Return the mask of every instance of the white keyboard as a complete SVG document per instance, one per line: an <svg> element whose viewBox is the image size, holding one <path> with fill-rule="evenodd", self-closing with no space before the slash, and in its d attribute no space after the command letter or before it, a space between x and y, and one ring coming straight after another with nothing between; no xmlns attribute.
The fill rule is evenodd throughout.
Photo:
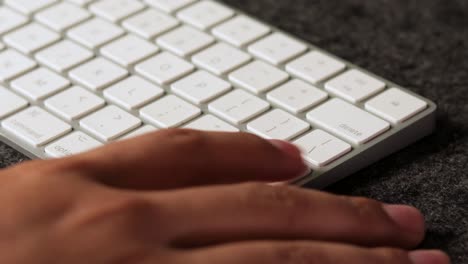
<svg viewBox="0 0 468 264"><path fill-rule="evenodd" d="M436 106L432 102L293 37L216 1L178 0L67 0L4 0L0 7L0 136L3 141L33 158L59 158L83 152L108 143L133 137L159 129L182 127L202 130L253 133L268 139L289 140L301 147L313 173L297 180L296 184L310 183L318 187L326 186L388 155L429 134L434 128Z"/></svg>

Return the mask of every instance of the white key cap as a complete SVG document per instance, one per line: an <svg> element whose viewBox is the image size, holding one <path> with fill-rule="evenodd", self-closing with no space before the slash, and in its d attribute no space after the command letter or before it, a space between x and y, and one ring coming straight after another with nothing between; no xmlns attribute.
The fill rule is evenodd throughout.
<svg viewBox="0 0 468 264"><path fill-rule="evenodd" d="M33 23L28 25L10 33L4 37L5 43L26 54L30 54L55 42L60 39L60 35L36 23Z"/></svg>
<svg viewBox="0 0 468 264"><path fill-rule="evenodd" d="M92 52L70 41L66 40L56 44L37 53L35 57L38 61L47 66L58 72L62 73L86 61L94 56Z"/></svg>
<svg viewBox="0 0 468 264"><path fill-rule="evenodd" d="M132 76L110 87L103 92L104 96L110 101L130 111L139 108L144 105L160 97L164 94L164 90L141 78L137 76Z"/></svg>
<svg viewBox="0 0 468 264"><path fill-rule="evenodd" d="M282 110L275 109L254 120L247 124L247 129L252 132L262 137L269 139L289 140L309 130L310 126L309 124Z"/></svg>
<svg viewBox="0 0 468 264"><path fill-rule="evenodd" d="M56 141L52 143L45 148L45 151L48 156L52 158L62 158L75 155L89 151L99 147L103 146L103 144L82 132L73 132L72 134L68 135L63 138Z"/></svg>
<svg viewBox="0 0 468 264"><path fill-rule="evenodd" d="M171 13L188 5L196 1L197 0L145 0L146 3L153 6L166 12Z"/></svg>
<svg viewBox="0 0 468 264"><path fill-rule="evenodd" d="M84 118L80 122L80 126L88 132L105 142L110 142L140 126L142 122L141 120L115 106L108 106Z"/></svg>
<svg viewBox="0 0 468 264"><path fill-rule="evenodd" d="M260 94L269 90L288 80L290 75L266 63L259 61L255 61L233 72L229 76L229 80L238 86L245 89L257 94Z"/></svg>
<svg viewBox="0 0 468 264"><path fill-rule="evenodd" d="M124 34L124 30L116 25L101 19L95 18L79 25L71 29L67 33L67 35L74 40L87 47L93 49L105 44L115 39Z"/></svg>
<svg viewBox="0 0 468 264"><path fill-rule="evenodd" d="M240 15L216 27L212 30L213 34L219 38L235 46L240 47L244 46L254 41L259 39L267 34L271 31L269 27L246 16Z"/></svg>
<svg viewBox="0 0 468 264"><path fill-rule="evenodd" d="M128 76L128 71L102 58L97 58L76 68L72 70L69 74L70 78L89 89L96 91L96 90L100 90Z"/></svg>
<svg viewBox="0 0 468 264"><path fill-rule="evenodd" d="M201 114L201 110L194 106L173 95L169 95L141 109L140 113L142 117L150 123L162 128L170 128L179 126L195 118Z"/></svg>
<svg viewBox="0 0 468 264"><path fill-rule="evenodd" d="M313 51L293 61L286 66L286 70L292 74L309 82L316 84L325 80L337 74L342 71L346 68L345 64L326 55L317 51Z"/></svg>
<svg viewBox="0 0 468 264"><path fill-rule="evenodd" d="M175 83L171 87L172 91L178 95L186 99L195 104L200 105L209 101L230 90L232 86L227 82L204 71L199 71Z"/></svg>
<svg viewBox="0 0 468 264"><path fill-rule="evenodd" d="M157 53L159 49L156 46L149 42L132 35L127 35L105 46L101 49L101 53L105 56L114 61L125 67L128 67L153 55Z"/></svg>
<svg viewBox="0 0 468 264"><path fill-rule="evenodd" d="M144 76L149 79L161 85L165 85L186 75L192 72L195 68L192 64L180 58L166 52L164 52L145 61L141 63L136 66L136 71Z"/></svg>
<svg viewBox="0 0 468 264"><path fill-rule="evenodd" d="M304 44L285 35L281 33L275 33L262 39L248 47L249 52L262 59L266 61L275 65L283 64L285 62L301 54L307 50L307 46Z"/></svg>
<svg viewBox="0 0 468 264"><path fill-rule="evenodd" d="M56 2L58 0L5 0L5 4L9 6L26 15L30 15L45 7L46 7Z"/></svg>
<svg viewBox="0 0 468 264"><path fill-rule="evenodd" d="M72 130L71 126L38 107L31 107L10 117L2 122L1 124L4 129L34 147L40 147L62 136Z"/></svg>
<svg viewBox="0 0 468 264"><path fill-rule="evenodd" d="M215 41L212 36L188 26L182 26L158 38L157 43L162 47L180 56L184 57L194 53L206 47Z"/></svg>
<svg viewBox="0 0 468 264"><path fill-rule="evenodd" d="M216 2L212 1L202 1L184 9L177 14L177 17L185 22L203 30L205 30L233 16L234 15L234 11Z"/></svg>
<svg viewBox="0 0 468 264"><path fill-rule="evenodd" d="M386 87L385 83L374 78L357 70L353 69L327 82L325 85L326 90L337 96L338 96L353 103L361 102L366 99L382 91Z"/></svg>
<svg viewBox="0 0 468 264"><path fill-rule="evenodd" d="M293 143L303 150L305 159L317 168L323 167L340 158L349 153L352 149L351 145L321 130L315 130L310 133L300 138Z"/></svg>
<svg viewBox="0 0 468 264"><path fill-rule="evenodd" d="M212 115L205 115L200 118L190 123L183 128L205 131L222 132L239 132L239 129L223 121Z"/></svg>
<svg viewBox="0 0 468 264"><path fill-rule="evenodd" d="M251 56L244 52L240 50L223 43L219 43L197 54L192 57L192 61L198 66L218 75L223 75L235 69L251 60Z"/></svg>
<svg viewBox="0 0 468 264"><path fill-rule="evenodd" d="M364 111L359 108L339 99L334 98L327 102L316 108L307 114L307 119L315 125L341 137L346 140L355 145L361 145L366 143L390 129L390 124Z"/></svg>
<svg viewBox="0 0 468 264"><path fill-rule="evenodd" d="M3 34L16 28L27 23L28 19L26 17L15 12L10 9L4 7L0 7L0 34Z"/></svg>
<svg viewBox="0 0 468 264"><path fill-rule="evenodd" d="M267 99L282 108L286 110L295 114L301 113L325 101L328 97L327 93L300 80L294 79L272 91L267 94Z"/></svg>
<svg viewBox="0 0 468 264"><path fill-rule="evenodd" d="M22 98L12 92L1 86L0 87L0 119L2 119L9 115L14 113L28 106L28 102Z"/></svg>
<svg viewBox="0 0 468 264"><path fill-rule="evenodd" d="M100 108L105 105L105 101L99 97L81 87L75 86L56 95L45 101L45 106L50 110L68 121L73 121L78 119Z"/></svg>
<svg viewBox="0 0 468 264"><path fill-rule="evenodd" d="M144 135L150 133L157 131L158 129L154 127L149 125L144 125L146 126L141 127L134 131L120 138L119 140L125 140L130 139Z"/></svg>
<svg viewBox="0 0 468 264"><path fill-rule="evenodd" d="M365 105L366 109L371 112L385 119L394 124L402 123L406 121L424 110L428 107L428 104L424 101L399 89L395 88L392 88L388 90L368 101Z"/></svg>
<svg viewBox="0 0 468 264"><path fill-rule="evenodd" d="M15 51L11 50L7 50L0 53L0 81L4 82L16 77L32 69L37 65L36 62Z"/></svg>
<svg viewBox="0 0 468 264"><path fill-rule="evenodd" d="M45 68L39 68L12 81L11 86L14 90L31 100L36 101L41 100L47 97L64 89L70 85L70 81L55 73Z"/></svg>
<svg viewBox="0 0 468 264"><path fill-rule="evenodd" d="M209 104L209 110L218 116L236 125L239 125L257 116L266 111L270 108L269 104L261 99L246 92L238 89L230 93Z"/></svg>
<svg viewBox="0 0 468 264"><path fill-rule="evenodd" d="M65 0L67 1L75 4L80 6L84 6L96 0Z"/></svg>
<svg viewBox="0 0 468 264"><path fill-rule="evenodd" d="M89 6L89 9L95 14L113 22L117 22L141 10L145 7L141 2L132 0L101 0Z"/></svg>
<svg viewBox="0 0 468 264"><path fill-rule="evenodd" d="M55 5L36 14L35 18L40 22L53 29L57 31L61 32L89 18L91 15L88 11L75 5L68 3L60 3Z"/></svg>
<svg viewBox="0 0 468 264"><path fill-rule="evenodd" d="M135 15L124 21L123 24L124 28L144 38L149 39L157 36L179 25L179 21L172 17L165 14L159 12L153 9L149 9L145 11Z"/></svg>

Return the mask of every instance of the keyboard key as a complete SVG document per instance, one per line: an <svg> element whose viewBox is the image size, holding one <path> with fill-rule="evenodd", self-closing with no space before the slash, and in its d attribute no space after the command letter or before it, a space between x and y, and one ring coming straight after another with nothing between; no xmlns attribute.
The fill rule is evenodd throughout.
<svg viewBox="0 0 468 264"><path fill-rule="evenodd" d="M130 139L144 135L150 133L157 131L158 129L154 127L149 125L144 125L146 126L141 127L130 133L120 138L119 140L125 140Z"/></svg>
<svg viewBox="0 0 468 264"><path fill-rule="evenodd" d="M346 140L355 145L361 145L366 143L390 129L390 124L387 122L382 120L359 108L339 99L334 98L327 102L316 108L307 114L307 119L312 122L315 126L322 128Z"/></svg>
<svg viewBox="0 0 468 264"><path fill-rule="evenodd" d="M100 90L128 76L129 72L125 69L118 66L102 58L97 58L80 66L70 71L69 75L71 79L88 88L94 91Z"/></svg>
<svg viewBox="0 0 468 264"><path fill-rule="evenodd" d="M1 86L0 87L0 119L2 119L9 115L10 115L28 106L28 102L22 98L12 92Z"/></svg>
<svg viewBox="0 0 468 264"><path fill-rule="evenodd" d="M218 116L236 125L239 125L261 114L266 111L270 108L269 104L263 100L244 91L237 89L209 104L209 110Z"/></svg>
<svg viewBox="0 0 468 264"><path fill-rule="evenodd" d="M15 51L11 50L7 50L0 53L0 81L4 82L12 79L36 67L36 62Z"/></svg>
<svg viewBox="0 0 468 264"><path fill-rule="evenodd" d="M36 23L32 23L8 34L4 38L5 43L26 54L30 54L51 44L57 41L61 38L60 35Z"/></svg>
<svg viewBox="0 0 468 264"><path fill-rule="evenodd" d="M307 46L304 44L281 33L275 33L262 39L248 47L249 52L262 59L272 64L277 65L282 64L301 54L307 50Z"/></svg>
<svg viewBox="0 0 468 264"><path fill-rule="evenodd" d="M91 17L91 14L86 10L75 5L68 3L63 2L37 13L35 17L38 21L55 30L61 32L80 23L85 20Z"/></svg>
<svg viewBox="0 0 468 264"><path fill-rule="evenodd" d="M105 44L119 37L124 34L124 30L116 25L101 19L95 18L75 27L69 30L67 34L70 38L87 47L93 49Z"/></svg>
<svg viewBox="0 0 468 264"><path fill-rule="evenodd" d="M78 119L100 108L105 105L105 101L99 97L88 91L78 86L75 86L56 95L45 101L45 106L51 111L68 121L73 121Z"/></svg>
<svg viewBox="0 0 468 264"><path fill-rule="evenodd" d="M159 50L156 46L149 42L141 39L132 35L127 35L105 46L101 49L101 53L108 58L125 67L128 67L153 55L157 53Z"/></svg>
<svg viewBox="0 0 468 264"><path fill-rule="evenodd" d="M45 148L45 151L48 156L52 158L62 158L86 152L99 147L103 146L103 144L86 134L82 132L73 132L73 133L62 138L52 143Z"/></svg>
<svg viewBox="0 0 468 264"><path fill-rule="evenodd" d="M395 88L392 88L388 90L368 101L365 105L366 109L371 112L381 117L394 124L398 124L404 122L423 111L428 107L428 104L424 101L399 89Z"/></svg>
<svg viewBox="0 0 468 264"><path fill-rule="evenodd" d="M142 117L150 123L162 128L170 128L179 126L195 118L201 114L201 110L194 106L173 95L169 95L141 109L140 113Z"/></svg>
<svg viewBox="0 0 468 264"><path fill-rule="evenodd" d="M247 124L247 129L252 132L262 137L269 139L289 140L300 135L310 129L310 125L307 123L284 111L283 110L275 109L254 120Z"/></svg>
<svg viewBox="0 0 468 264"><path fill-rule="evenodd" d="M110 87L103 92L104 96L110 101L130 111L139 108L144 105L160 97L164 94L164 90L141 78L136 76L132 76Z"/></svg>
<svg viewBox="0 0 468 264"><path fill-rule="evenodd" d="M219 43L209 48L208 48L192 57L192 61L198 66L218 75L223 75L243 65L251 60L251 56L244 52L240 50L223 43Z"/></svg>
<svg viewBox="0 0 468 264"><path fill-rule="evenodd" d="M45 7L46 7L56 2L58 0L5 0L5 4L18 11L26 15L30 15Z"/></svg>
<svg viewBox="0 0 468 264"><path fill-rule="evenodd" d="M228 19L234 15L234 11L218 3L211 1L202 1L192 5L181 11L177 14L178 18L187 23L200 29L205 30L227 19Z"/></svg>
<svg viewBox="0 0 468 264"><path fill-rule="evenodd" d="M141 10L145 7L141 2L132 0L102 0L90 5L89 8L93 13L112 22L117 22Z"/></svg>
<svg viewBox="0 0 468 264"><path fill-rule="evenodd" d="M47 66L58 72L63 73L71 68L83 63L93 57L94 55L92 52L70 41L66 40L56 44L37 53L35 57L38 61Z"/></svg>
<svg viewBox="0 0 468 264"><path fill-rule="evenodd" d="M319 168L329 165L332 162L342 157L351 151L352 151L352 147L347 143L321 130L315 130L311 132L295 141L293 143L303 150L304 158L314 166L314 167Z"/></svg>
<svg viewBox="0 0 468 264"><path fill-rule="evenodd" d="M326 90L344 99L353 103L361 102L366 99L382 91L386 87L385 83L374 78L358 70L351 70L329 81L325 84Z"/></svg>
<svg viewBox="0 0 468 264"><path fill-rule="evenodd" d="M218 132L239 132L239 129L236 128L212 115L205 115L200 118L190 123L183 128L205 131Z"/></svg>
<svg viewBox="0 0 468 264"><path fill-rule="evenodd" d="M80 6L84 6L96 0L65 0L67 1L75 4Z"/></svg>
<svg viewBox="0 0 468 264"><path fill-rule="evenodd" d="M72 130L72 127L49 113L38 107L31 107L8 118L1 123L3 128L10 133L34 147L40 147L66 134Z"/></svg>
<svg viewBox="0 0 468 264"><path fill-rule="evenodd" d="M321 53L317 51L313 51L293 61L286 66L286 70L290 73L311 83L316 84L321 82L337 74L342 71L346 68L345 64L339 61Z"/></svg>
<svg viewBox="0 0 468 264"><path fill-rule="evenodd" d="M180 58L166 52L164 52L149 59L137 65L135 69L138 73L160 85L164 85L172 82L192 72L195 68L192 64Z"/></svg>
<svg viewBox="0 0 468 264"><path fill-rule="evenodd" d="M186 99L195 104L200 105L209 101L223 94L231 89L231 84L204 71L199 71L175 83L171 87L172 91L178 95Z"/></svg>
<svg viewBox="0 0 468 264"><path fill-rule="evenodd" d="M166 12L171 13L184 7L189 5L190 4L195 2L197 0L145 0L146 3Z"/></svg>
<svg viewBox="0 0 468 264"><path fill-rule="evenodd" d="M0 7L0 34L3 34L16 28L27 23L28 19L24 16L17 13L5 7Z"/></svg>
<svg viewBox="0 0 468 264"><path fill-rule="evenodd" d="M11 86L14 90L33 101L38 101L46 98L53 94L58 92L64 89L70 85L70 81L55 73L45 68L39 68L12 81Z"/></svg>
<svg viewBox="0 0 468 264"><path fill-rule="evenodd" d="M267 94L267 99L282 108L286 110L295 114L299 114L325 101L328 97L327 93L300 80L294 79L272 91Z"/></svg>
<svg viewBox="0 0 468 264"><path fill-rule="evenodd" d="M188 26L182 26L158 38L157 43L162 47L180 56L184 57L194 53L206 47L214 42L214 38L211 36L205 33L195 29Z"/></svg>
<svg viewBox="0 0 468 264"><path fill-rule="evenodd" d="M123 22L123 27L132 32L144 38L150 39L159 35L179 25L179 21L171 16L161 13L153 9L149 9L145 11L135 15L131 17Z"/></svg>
<svg viewBox="0 0 468 264"><path fill-rule="evenodd" d="M85 130L103 141L107 142L112 141L125 134L140 126L142 122L141 120L115 106L108 106L84 118L79 122L81 127Z"/></svg>
<svg viewBox="0 0 468 264"><path fill-rule="evenodd" d="M223 40L235 46L240 47L244 46L266 35L271 31L269 27L248 17L240 15L216 27L212 31L214 35Z"/></svg>
<svg viewBox="0 0 468 264"><path fill-rule="evenodd" d="M288 80L290 75L266 63L259 61L255 61L233 72L229 76L229 80L235 84L240 87L248 90L256 94L260 94L269 90Z"/></svg>

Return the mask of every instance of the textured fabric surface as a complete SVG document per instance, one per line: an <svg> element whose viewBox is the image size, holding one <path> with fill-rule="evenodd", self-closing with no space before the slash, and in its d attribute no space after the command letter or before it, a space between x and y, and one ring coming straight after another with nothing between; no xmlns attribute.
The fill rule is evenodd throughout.
<svg viewBox="0 0 468 264"><path fill-rule="evenodd" d="M436 133L400 152L389 157L333 186L329 190L337 193L372 197L390 203L407 203L418 207L427 215L428 235L422 247L444 249L450 254L455 264L468 264L468 174L466 170L468 163L468 2L464 0L291 0L223 0L228 3L335 54L435 101L439 105L438 126ZM0 166L4 167L24 159L24 157L0 143Z"/></svg>

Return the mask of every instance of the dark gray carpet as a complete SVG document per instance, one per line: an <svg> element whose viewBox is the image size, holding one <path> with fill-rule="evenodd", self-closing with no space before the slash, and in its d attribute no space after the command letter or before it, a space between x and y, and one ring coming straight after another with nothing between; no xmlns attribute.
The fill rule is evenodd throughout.
<svg viewBox="0 0 468 264"><path fill-rule="evenodd" d="M391 203L407 203L421 208L427 217L429 233L422 247L444 249L450 254L455 264L468 264L468 179L466 169L468 162L468 2L464 0L311 0L223 0L226 2L336 54L433 100L439 105L437 133L333 186L328 190L344 194L368 196ZM19 162L24 157L0 143L0 167Z"/></svg>

